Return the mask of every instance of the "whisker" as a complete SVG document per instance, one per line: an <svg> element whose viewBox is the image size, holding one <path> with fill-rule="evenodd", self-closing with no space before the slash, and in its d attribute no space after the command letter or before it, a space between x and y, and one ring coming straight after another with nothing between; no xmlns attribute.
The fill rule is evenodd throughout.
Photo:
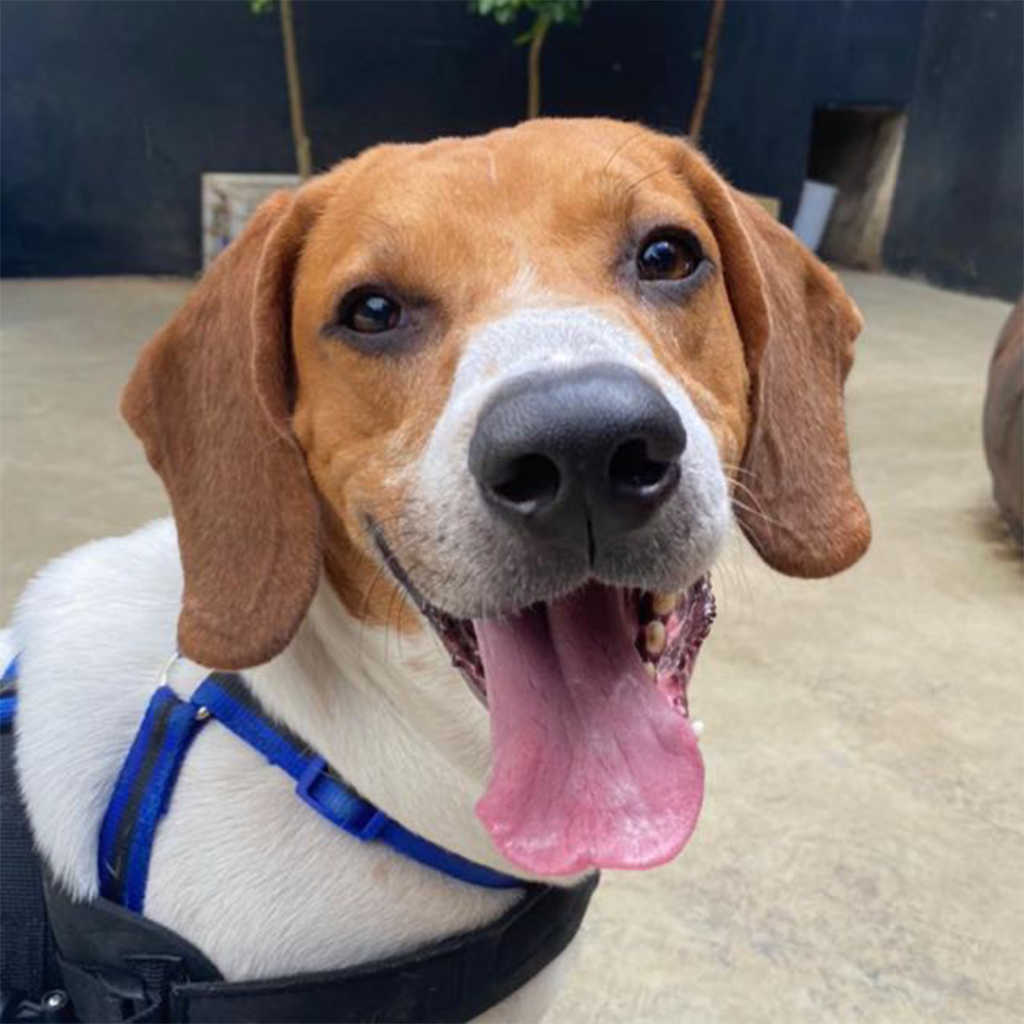
<svg viewBox="0 0 1024 1024"><path fill-rule="evenodd" d="M392 589L385 617L384 628L385 653L387 649L387 642L390 625L390 617L395 598L395 593L401 589L398 583L393 578L385 562L381 559L377 562L376 569L369 585L364 593L359 612L360 623L359 634L357 641L357 650L361 657L368 614L375 589L380 583L391 581ZM401 523L404 517L404 513L399 513L376 521L378 527L389 526L395 523Z"/></svg>
<svg viewBox="0 0 1024 1024"><path fill-rule="evenodd" d="M645 129L641 129L627 137L624 141L614 148L600 173L602 177L608 172L614 160L631 142L645 134Z"/></svg>
<svg viewBox="0 0 1024 1024"><path fill-rule="evenodd" d="M672 171L671 166L665 165L647 173L629 185L626 189L624 197L626 199L630 198L635 190L646 181L653 177L666 171Z"/></svg>
<svg viewBox="0 0 1024 1024"><path fill-rule="evenodd" d="M744 503L734 495L732 500L738 507L751 514L756 515L773 525L785 528L785 524L774 519L765 512L758 494L745 484L731 476L727 470L725 474L730 484L744 494L753 502L753 506Z"/></svg>
<svg viewBox="0 0 1024 1024"><path fill-rule="evenodd" d="M737 465L722 462L722 468L728 473L742 474L754 478L758 476L757 472L749 469L741 465Z"/></svg>
<svg viewBox="0 0 1024 1024"><path fill-rule="evenodd" d="M734 487L740 490L756 504L760 508L760 500L754 490L737 480L729 478L729 483Z"/></svg>
<svg viewBox="0 0 1024 1024"><path fill-rule="evenodd" d="M785 529L786 524L746 504L738 499L734 498L733 501L735 505L743 511L764 521L770 525Z"/></svg>

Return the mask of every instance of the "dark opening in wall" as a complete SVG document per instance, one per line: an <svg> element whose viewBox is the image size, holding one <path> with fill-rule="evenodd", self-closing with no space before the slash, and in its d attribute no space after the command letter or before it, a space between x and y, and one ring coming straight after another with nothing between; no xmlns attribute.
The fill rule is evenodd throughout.
<svg viewBox="0 0 1024 1024"><path fill-rule="evenodd" d="M808 166L808 178L837 186L839 191L819 252L826 260L851 266L880 269L882 246L889 219L905 131L906 117L903 109L871 106L828 106L815 110Z"/></svg>

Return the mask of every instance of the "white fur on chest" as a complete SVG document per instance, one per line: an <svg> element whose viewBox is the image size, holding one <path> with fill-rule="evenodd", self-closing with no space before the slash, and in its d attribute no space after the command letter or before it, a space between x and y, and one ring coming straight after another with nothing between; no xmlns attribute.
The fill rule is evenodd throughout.
<svg viewBox="0 0 1024 1024"><path fill-rule="evenodd" d="M297 799L292 780L213 720L199 734L184 764L168 814L159 826L150 869L145 913L199 945L229 979L257 978L340 967L405 950L494 919L516 899L516 893L459 883L396 855L384 846L352 840ZM22 652L18 738L19 772L38 845L64 884L78 897L97 892L97 836L114 782L169 653L173 650L182 579L173 524L162 520L128 536L87 545L54 562L28 587L14 618L15 643ZM328 759L357 789L411 829L464 856L508 872L471 810L488 770L487 718L427 630L414 637L382 634L347 617L332 591L322 587L297 638L282 656L246 675L264 705ZM566 955L513 997L517 1020L539 1017L555 993ZM177 665L170 680L183 698L203 676L201 668Z"/></svg>

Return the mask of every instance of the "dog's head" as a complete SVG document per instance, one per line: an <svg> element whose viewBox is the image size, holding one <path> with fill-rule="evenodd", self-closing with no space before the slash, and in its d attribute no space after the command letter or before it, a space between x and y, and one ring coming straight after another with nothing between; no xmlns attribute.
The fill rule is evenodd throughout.
<svg viewBox="0 0 1024 1024"><path fill-rule="evenodd" d="M842 393L861 319L835 277L754 202L729 187L702 156L685 143L616 121L552 119L476 138L377 148L262 206L241 238L223 254L176 318L144 351L122 405L171 495L186 575L179 634L181 651L205 665L240 668L267 660L289 643L324 569L352 615L384 623L397 588L418 607L403 627L430 622L492 709L495 762L481 814L506 854L536 871L570 871L591 863L652 864L678 851L697 815L701 771L691 732L663 716L685 700L686 675L705 626L702 582L734 515L758 552L773 568L797 576L831 575L853 563L869 544L869 521L850 477ZM576 825L557 824L556 797L538 801L536 779L567 772ZM651 674L658 687L624 686Z"/></svg>

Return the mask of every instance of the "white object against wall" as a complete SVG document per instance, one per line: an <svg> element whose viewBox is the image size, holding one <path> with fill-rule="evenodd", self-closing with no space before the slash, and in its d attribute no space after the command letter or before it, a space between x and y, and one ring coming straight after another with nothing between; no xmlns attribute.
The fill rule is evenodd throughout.
<svg viewBox="0 0 1024 1024"><path fill-rule="evenodd" d="M296 188L300 182L297 174L231 173L212 172L202 174L203 269L207 270L218 254L238 236L257 207L275 190Z"/></svg>
<svg viewBox="0 0 1024 1024"><path fill-rule="evenodd" d="M794 232L804 245L812 251L817 251L829 221L838 192L837 186L813 180L808 178L804 183L798 208L793 227Z"/></svg>

